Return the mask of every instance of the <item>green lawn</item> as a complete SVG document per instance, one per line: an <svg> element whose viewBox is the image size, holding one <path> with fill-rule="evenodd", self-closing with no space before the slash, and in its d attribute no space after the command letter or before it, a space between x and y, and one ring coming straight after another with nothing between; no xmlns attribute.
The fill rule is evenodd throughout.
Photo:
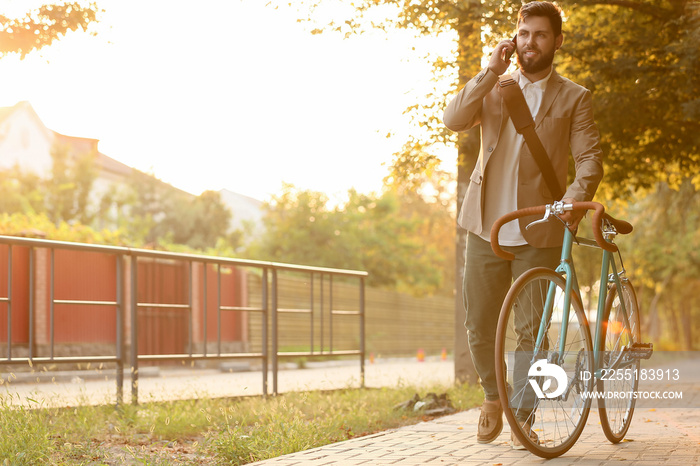
<svg viewBox="0 0 700 466"><path fill-rule="evenodd" d="M446 393L457 412L477 405L481 396L480 389L466 386L435 387L409 387L289 393L273 397L255 397L216 399L207 398L192 400L142 404L138 406L125 405L118 409L113 406L81 406L73 408L43 409L30 400L25 407L12 406L0 395L0 463L13 465L60 464L126 464L169 465L176 462L180 464L242 464L278 456L418 422L429 417L422 411L395 408L418 393L422 396L429 392Z"/></svg>

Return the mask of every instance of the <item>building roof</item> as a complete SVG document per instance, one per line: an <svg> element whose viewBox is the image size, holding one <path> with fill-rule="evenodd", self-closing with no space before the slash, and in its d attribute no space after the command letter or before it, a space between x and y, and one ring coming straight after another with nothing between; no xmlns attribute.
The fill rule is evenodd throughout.
<svg viewBox="0 0 700 466"><path fill-rule="evenodd" d="M8 118L15 112L22 109L28 112L36 121L37 125L58 143L70 146L72 154L81 154L90 153L95 154L95 165L99 172L112 175L125 180L129 179L133 173L140 171L98 151L99 139L71 136L65 135L49 129L45 126L31 105L28 101L21 101L10 107L0 107L0 124ZM158 180L162 183L167 185L174 190L180 192L189 197L195 197L191 193L184 191L165 182ZM244 203L247 210L255 211L257 209L249 207L250 201ZM246 214L247 219L250 215ZM240 201L236 204L240 205Z"/></svg>
<svg viewBox="0 0 700 466"><path fill-rule="evenodd" d="M70 136L48 129L43 123L36 113L31 105L28 101L21 101L10 107L0 107L0 124L15 112L21 109L28 111L36 119L40 126L52 135L55 142L69 146L73 154L79 154L92 153L96 154L95 159L95 163L98 170L106 172L126 178L130 176L134 169L98 151L99 140L94 138Z"/></svg>
<svg viewBox="0 0 700 466"><path fill-rule="evenodd" d="M133 173L134 169L102 153L98 152L95 160L95 164L100 170L122 176L126 178L130 176Z"/></svg>
<svg viewBox="0 0 700 466"><path fill-rule="evenodd" d="M70 136L64 135L55 131L52 131L54 137L54 141L60 144L64 144L70 146L76 154L80 154L93 152L97 152L97 148L99 141L98 139L87 138Z"/></svg>

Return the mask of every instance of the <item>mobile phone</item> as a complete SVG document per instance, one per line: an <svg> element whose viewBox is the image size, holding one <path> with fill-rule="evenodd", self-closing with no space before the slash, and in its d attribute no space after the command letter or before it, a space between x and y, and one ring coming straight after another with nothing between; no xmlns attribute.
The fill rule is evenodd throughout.
<svg viewBox="0 0 700 466"><path fill-rule="evenodd" d="M511 57L514 50L510 52L506 52L505 57L505 61L509 60ZM512 42L514 42L516 45L517 48L517 34L513 37Z"/></svg>

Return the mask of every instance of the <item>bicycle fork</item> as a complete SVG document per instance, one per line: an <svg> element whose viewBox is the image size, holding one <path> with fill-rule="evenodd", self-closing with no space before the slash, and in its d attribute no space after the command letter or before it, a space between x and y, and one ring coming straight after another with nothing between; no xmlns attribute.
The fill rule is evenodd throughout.
<svg viewBox="0 0 700 466"><path fill-rule="evenodd" d="M621 269L619 273L612 252L603 251L603 265L601 271L601 288L598 306L599 311L595 329L594 352L595 379L600 379L603 369L611 369L616 370L633 364L640 359L650 359L654 346L650 343L642 343L634 340L634 335L629 335L631 343L620 349L616 359L605 364L604 357L613 355L606 355L604 325L609 325L609 314L604 322L605 307L608 289L616 286L624 328L631 330L630 311L624 298L623 284L628 282L621 256L620 261ZM608 276L608 268L612 270ZM604 282L607 286L603 287Z"/></svg>

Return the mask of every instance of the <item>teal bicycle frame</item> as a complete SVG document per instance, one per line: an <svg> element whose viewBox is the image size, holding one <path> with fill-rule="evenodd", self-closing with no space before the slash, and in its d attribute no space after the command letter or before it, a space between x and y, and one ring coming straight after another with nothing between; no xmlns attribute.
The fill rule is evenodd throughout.
<svg viewBox="0 0 700 466"><path fill-rule="evenodd" d="M571 307L571 300L574 292L581 303L583 303L573 263L572 250L574 241L584 245L601 249L594 241L583 239L577 240L570 230L566 227L563 243L560 263L555 272L565 275L564 305L558 355L564 354L568 328L567 324ZM612 252L603 249L601 268L600 284L595 331L595 336L593 343L595 378L599 379L603 373L600 359L601 353L600 349L603 336L603 321L609 284L615 284L618 290L622 290L622 283L624 279L624 266L621 273L617 273L617 266ZM536 341L534 355L540 354L553 310L557 288L554 283L550 283L546 299L545 306ZM629 327L628 313L624 299L620 299L624 322ZM616 362L607 368L615 368L620 367L622 353ZM608 274L611 268L613 273Z"/></svg>

